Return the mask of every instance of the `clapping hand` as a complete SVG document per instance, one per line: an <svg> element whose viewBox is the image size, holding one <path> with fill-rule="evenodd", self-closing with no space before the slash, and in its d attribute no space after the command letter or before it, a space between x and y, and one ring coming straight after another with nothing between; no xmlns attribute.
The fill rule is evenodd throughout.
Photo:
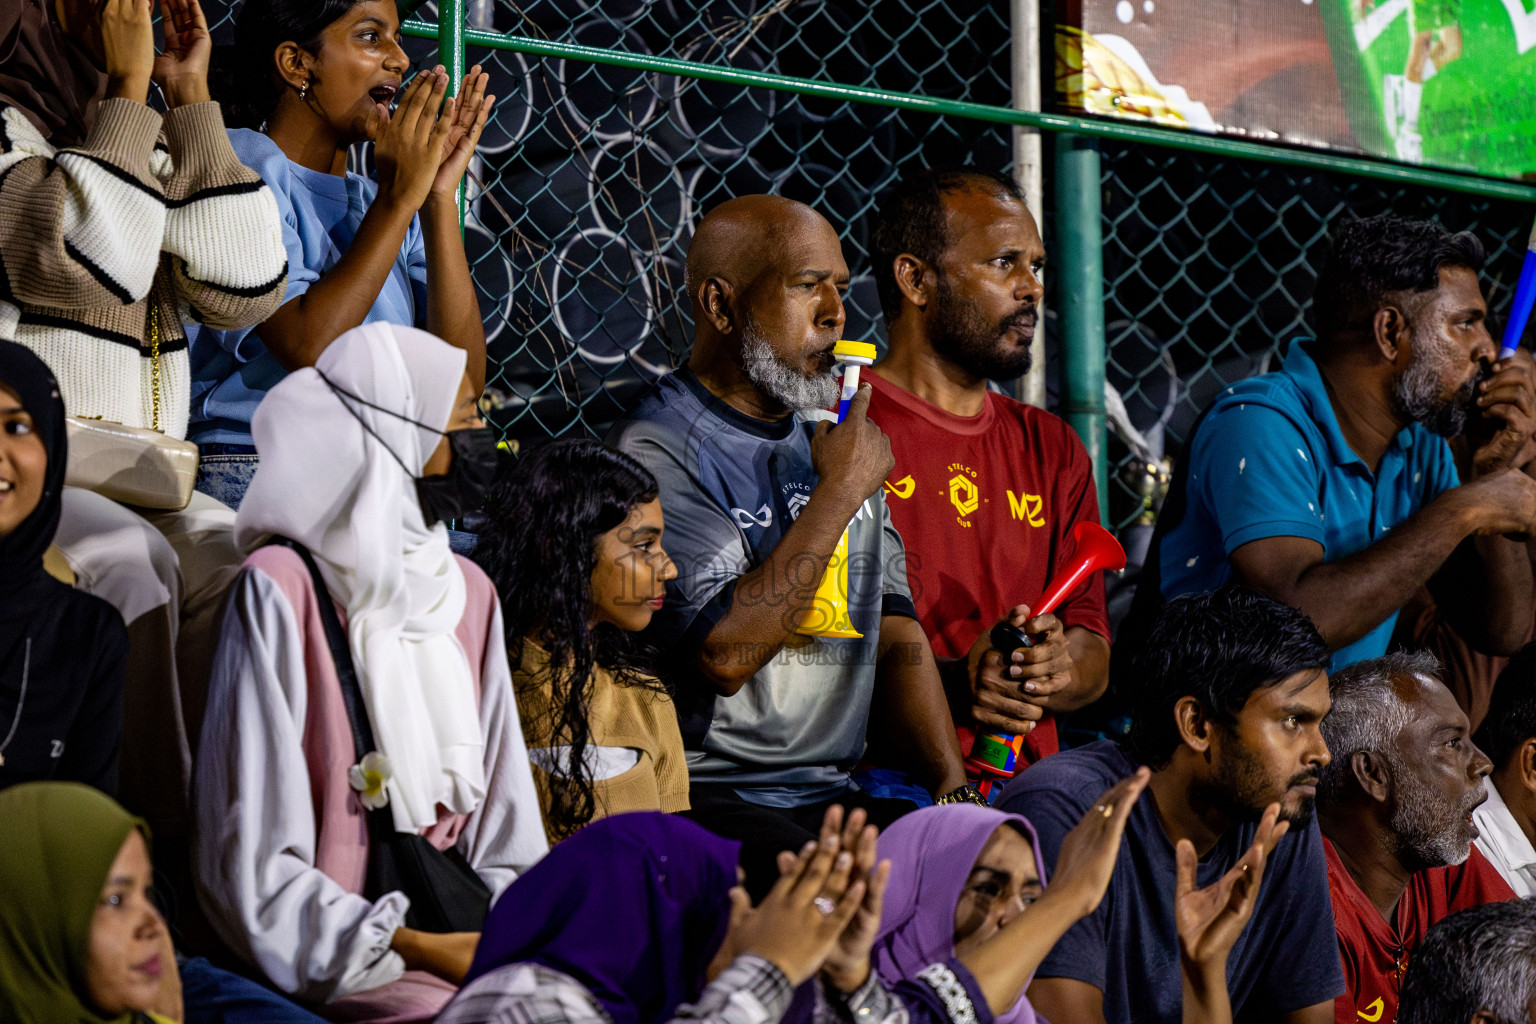
<svg viewBox="0 0 1536 1024"><path fill-rule="evenodd" d="M835 830L818 841L809 841L757 908L744 912L739 902L746 897L734 888L732 921L716 965L737 954L755 954L778 966L793 986L797 986L817 973L851 920L860 911L869 884L864 879L850 880L856 855L841 849L840 837Z"/></svg>
<svg viewBox="0 0 1536 1024"><path fill-rule="evenodd" d="M450 127L443 135L441 160L430 193L435 197L451 199L465 172L487 122L495 97L485 95L490 76L476 64L463 79L458 94L449 100L441 117Z"/></svg>
<svg viewBox="0 0 1536 1024"><path fill-rule="evenodd" d="M1097 908L1107 890L1118 856L1127 820L1132 808L1150 780L1151 771L1141 766L1134 775L1121 780L1104 793L1079 822L1063 839L1057 858L1056 874L1046 892L1053 903L1065 900L1079 919Z"/></svg>
<svg viewBox="0 0 1536 1024"><path fill-rule="evenodd" d="M452 117L453 101L439 115L449 78L441 66L420 72L401 92L395 109L386 120L376 124L375 149L380 195L401 203L412 212L419 210L431 191L441 166L444 142L455 127Z"/></svg>
<svg viewBox="0 0 1536 1024"><path fill-rule="evenodd" d="M212 44L206 20L198 0L159 0L165 39L164 52L153 60L152 80L160 87L168 108L209 100L208 73Z"/></svg>
<svg viewBox="0 0 1536 1024"><path fill-rule="evenodd" d="M103 65L109 77L109 97L130 99L140 103L146 102L149 84L159 65L155 53L150 0L106 0L99 8L98 29L100 33ZM88 33L88 27L66 22L65 28L68 33L77 38Z"/></svg>
<svg viewBox="0 0 1536 1024"><path fill-rule="evenodd" d="M884 896L891 868L889 860L876 863L878 827L866 824L866 811L857 808L847 813L845 823L843 809L837 804L826 811L820 838L837 837L842 851L853 853L854 861L848 880L849 885L861 880L866 882L864 898L827 956L821 972L827 983L844 992L856 991L867 980L870 969L870 951L880 927ZM796 857L787 851L778 855L781 876L793 870Z"/></svg>

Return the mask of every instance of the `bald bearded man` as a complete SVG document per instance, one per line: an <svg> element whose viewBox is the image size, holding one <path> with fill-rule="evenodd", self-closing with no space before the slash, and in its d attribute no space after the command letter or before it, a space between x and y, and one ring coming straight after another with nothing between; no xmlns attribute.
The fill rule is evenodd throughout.
<svg viewBox="0 0 1536 1024"><path fill-rule="evenodd" d="M661 649L678 696L691 783L692 818L742 843L749 887L761 893L777 874L773 855L813 839L827 805L863 806L882 827L913 804L869 798L849 777L874 732L937 797L969 798L951 719L934 662L908 590L905 553L883 500L882 483L893 464L889 441L867 417L868 386L853 399L846 421L834 427L822 411L839 397L831 352L845 321L841 298L849 279L836 231L806 205L772 195L730 199L703 218L690 248L686 276L697 328L691 357L685 367L663 378L608 438L656 474L666 526L665 546L680 570L647 634ZM849 617L855 637L807 636L815 591L846 528L848 533Z"/></svg>

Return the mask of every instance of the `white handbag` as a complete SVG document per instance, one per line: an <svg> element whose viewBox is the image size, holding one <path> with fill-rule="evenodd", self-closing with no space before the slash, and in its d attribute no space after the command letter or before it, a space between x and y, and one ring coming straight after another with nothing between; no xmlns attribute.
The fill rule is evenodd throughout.
<svg viewBox="0 0 1536 1024"><path fill-rule="evenodd" d="M199 451L194 443L171 438L152 429L126 426L117 422L66 416L68 456L65 484L90 490L124 504L158 510L177 511L185 508L192 498L199 462Z"/></svg>
<svg viewBox="0 0 1536 1024"><path fill-rule="evenodd" d="M124 504L162 511L181 511L191 502L199 463L199 450L193 443L168 437L158 429L139 428L105 420L68 416L65 420L68 448L65 484L90 490ZM150 297L149 329L152 365L153 423L159 427L160 386L159 315L154 295Z"/></svg>

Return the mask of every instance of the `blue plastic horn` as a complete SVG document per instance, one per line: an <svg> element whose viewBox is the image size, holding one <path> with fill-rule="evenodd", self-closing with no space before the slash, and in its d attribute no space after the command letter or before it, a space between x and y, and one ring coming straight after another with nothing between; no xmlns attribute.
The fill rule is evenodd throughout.
<svg viewBox="0 0 1536 1024"><path fill-rule="evenodd" d="M1500 359L1511 357L1518 348L1536 302L1536 227L1533 227L1501 344Z"/></svg>

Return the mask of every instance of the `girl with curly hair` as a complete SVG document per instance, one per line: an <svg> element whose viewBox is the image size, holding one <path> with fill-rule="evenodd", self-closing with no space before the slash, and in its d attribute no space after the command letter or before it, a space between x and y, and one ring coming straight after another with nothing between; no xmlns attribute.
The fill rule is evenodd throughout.
<svg viewBox="0 0 1536 1024"><path fill-rule="evenodd" d="M596 818L632 810L682 811L688 809L688 784L682 741L672 701L663 684L646 671L646 650L635 634L647 626L678 572L661 545L664 524L656 480L637 461L594 440L570 440L548 443L524 455L493 489L488 504L490 524L483 533L475 556L501 594L514 686L550 840L565 838Z"/></svg>

